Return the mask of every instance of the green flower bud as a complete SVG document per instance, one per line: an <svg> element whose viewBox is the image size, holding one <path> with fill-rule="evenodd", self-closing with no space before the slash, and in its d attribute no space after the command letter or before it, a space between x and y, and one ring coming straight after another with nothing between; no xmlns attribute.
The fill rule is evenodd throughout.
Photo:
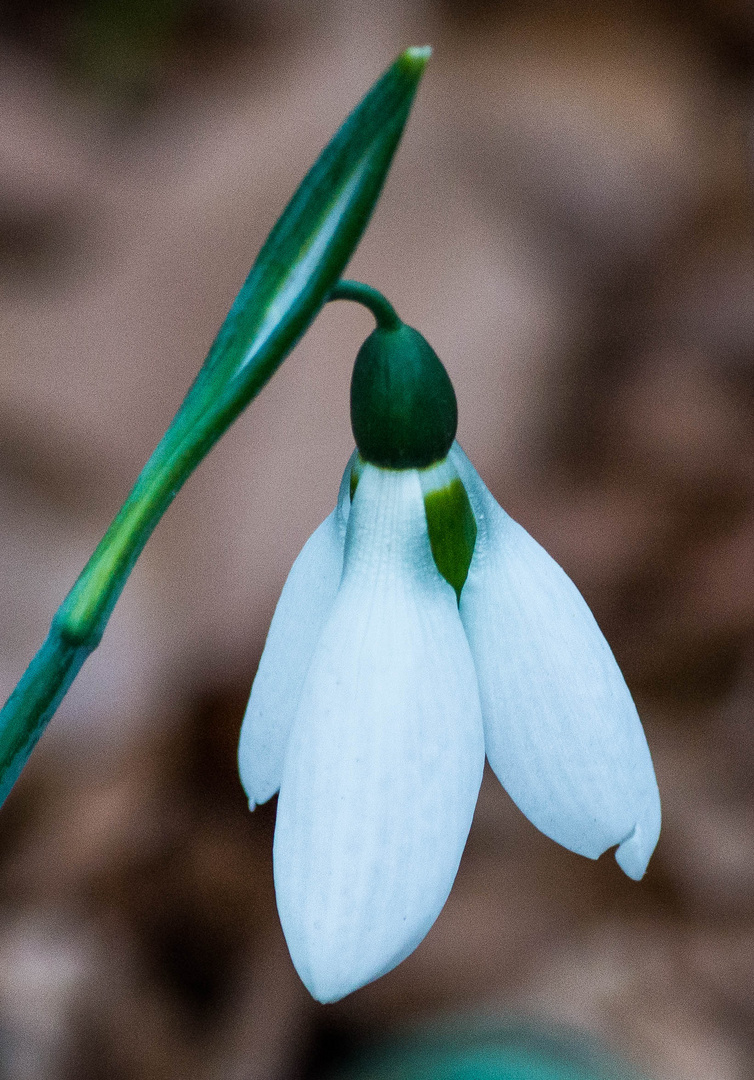
<svg viewBox="0 0 754 1080"><path fill-rule="evenodd" d="M357 354L351 385L351 421L356 444L363 459L378 466L389 468L425 468L445 458L454 440L457 426L457 405L454 390L447 372L432 348L419 332L397 321L395 326L378 326L366 340Z"/></svg>

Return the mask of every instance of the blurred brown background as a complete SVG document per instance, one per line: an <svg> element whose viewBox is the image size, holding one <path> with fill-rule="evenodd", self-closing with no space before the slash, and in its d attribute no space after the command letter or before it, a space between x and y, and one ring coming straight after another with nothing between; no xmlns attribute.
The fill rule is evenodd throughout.
<svg viewBox="0 0 754 1080"><path fill-rule="evenodd" d="M145 551L97 653L87 664L0 817L0 1078L276 1080L316 1076L346 1049L414 1021L471 1009L555 1019L594 1033L657 1080L743 1080L754 1077L754 255L752 240L754 11L748 0L532 3L455 0L9 0L0 9L0 681L7 694L44 637L49 620L177 407L268 230L313 157L380 71L403 46L431 42L436 49L383 200L349 272L381 288L442 355L459 392L461 440L498 498L564 565L594 607L640 704L664 800L664 833L644 882L625 880L609 855L595 865L554 846L521 817L493 779L485 782L464 862L446 909L422 946L397 971L333 1007L312 1004L293 973L278 928L271 882L272 805L249 815L235 771L235 744L245 701L277 595L295 553L332 506L351 443L347 404L349 370L371 318L351 305L331 305L270 385L187 485Z"/></svg>

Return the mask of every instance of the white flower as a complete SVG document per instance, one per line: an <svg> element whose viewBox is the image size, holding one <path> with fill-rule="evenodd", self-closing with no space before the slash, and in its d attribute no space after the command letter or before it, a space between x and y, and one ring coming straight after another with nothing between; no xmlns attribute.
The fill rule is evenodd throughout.
<svg viewBox="0 0 754 1080"><path fill-rule="evenodd" d="M651 758L634 704L610 649L575 586L544 550L500 508L456 443L445 462L428 469L385 469L361 462L352 503L349 494L356 454L345 471L338 506L310 538L293 566L276 609L243 724L239 753L241 777L252 807L280 790L274 846L275 887L281 921L295 967L315 999L332 1002L390 970L420 943L439 913L454 881L476 803L485 755L511 797L539 829L571 850L593 858L617 844L616 860L630 877L641 878L660 832L660 804ZM434 564L423 495L457 475L466 489L477 526L476 544L460 600Z"/></svg>

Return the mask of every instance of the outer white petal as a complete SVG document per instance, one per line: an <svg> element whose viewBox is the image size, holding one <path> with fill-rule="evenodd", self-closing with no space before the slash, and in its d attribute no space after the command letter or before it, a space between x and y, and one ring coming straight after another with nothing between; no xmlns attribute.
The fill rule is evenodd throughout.
<svg viewBox="0 0 754 1080"><path fill-rule="evenodd" d="M241 730L238 756L240 777L252 808L268 800L279 788L286 745L308 667L317 642L336 595L341 576L345 538L338 511L334 510L308 540L292 567L278 602L259 664Z"/></svg>
<svg viewBox="0 0 754 1080"><path fill-rule="evenodd" d="M477 544L459 606L477 671L485 727L486 749L490 764L517 805L542 832L573 851L595 858L612 845L619 845L616 857L623 870L634 879L642 877L660 831L660 800L649 750L632 698L611 651L583 598L565 573L528 533L501 510L457 444L451 454L467 489L478 524Z"/></svg>
<svg viewBox="0 0 754 1080"><path fill-rule="evenodd" d="M279 913L293 962L312 995L322 1001L333 1001L393 968L422 940L442 908L456 874L476 803L484 759L482 722L473 664L451 587L439 576L431 556L418 474L365 466L351 507L342 583L309 669L285 757L274 845L275 886Z"/></svg>
<svg viewBox="0 0 754 1080"><path fill-rule="evenodd" d="M240 776L252 809L272 797L279 789L285 749L306 673L322 629L336 595L342 572L346 527L350 505L349 491L351 471L357 456L355 450L346 466L340 486L337 507L308 540L291 569L276 607L255 678L241 730L238 755Z"/></svg>

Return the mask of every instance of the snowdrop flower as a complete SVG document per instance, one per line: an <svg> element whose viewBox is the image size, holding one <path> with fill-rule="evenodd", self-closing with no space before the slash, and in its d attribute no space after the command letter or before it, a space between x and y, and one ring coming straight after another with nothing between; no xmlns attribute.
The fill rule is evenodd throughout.
<svg viewBox="0 0 754 1080"><path fill-rule="evenodd" d="M420 944L446 902L473 817L485 757L519 808L546 836L591 859L617 844L616 859L630 878L641 879L660 832L660 804L652 763L639 718L618 666L587 605L562 569L496 502L454 439L457 419L454 391L440 362L423 337L397 322L377 327L358 354L352 385L352 421L358 448L345 470L337 507L309 539L289 574L274 615L242 727L239 755L241 777L252 808L280 790L274 844L274 877L280 918L294 965L315 999L332 1002L390 970Z"/></svg>

